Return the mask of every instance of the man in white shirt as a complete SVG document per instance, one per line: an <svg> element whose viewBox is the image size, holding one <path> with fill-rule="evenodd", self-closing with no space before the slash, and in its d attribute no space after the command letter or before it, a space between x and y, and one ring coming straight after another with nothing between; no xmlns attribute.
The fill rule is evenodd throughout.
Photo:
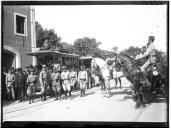
<svg viewBox="0 0 171 128"><path fill-rule="evenodd" d="M85 69L85 67L83 64L81 67L81 72L80 70L78 76L78 80L80 87L80 92L81 94L80 95L81 97L85 95L85 91L88 80L88 79L87 75L88 77L87 72Z"/></svg>
<svg viewBox="0 0 171 128"><path fill-rule="evenodd" d="M71 80L71 86L73 90L74 88L74 87L77 81L77 72L76 72L74 67L72 67L72 71L70 72Z"/></svg>
<svg viewBox="0 0 171 128"><path fill-rule="evenodd" d="M141 69L141 71L145 73L145 69L151 64L157 63L156 62L157 60L155 55L156 53L156 48L153 42L154 42L155 38L154 36L149 36L148 40L149 46L146 51L146 52L140 57L136 59L140 59L148 57L148 59L140 69ZM149 82L147 78L145 83L148 85L151 83Z"/></svg>
<svg viewBox="0 0 171 128"><path fill-rule="evenodd" d="M69 92L69 96L71 96L71 88L70 79L70 75L69 71L66 70L66 66L61 67L63 68L63 70L61 74L62 84L63 89L65 94L66 99L67 97L67 90Z"/></svg>

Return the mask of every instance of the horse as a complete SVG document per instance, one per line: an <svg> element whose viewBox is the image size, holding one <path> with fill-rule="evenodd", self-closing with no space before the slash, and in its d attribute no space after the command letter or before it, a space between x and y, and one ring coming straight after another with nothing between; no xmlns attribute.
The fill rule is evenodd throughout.
<svg viewBox="0 0 171 128"><path fill-rule="evenodd" d="M104 91L105 91L105 96L109 97L111 96L110 89L110 80L113 79L109 77L111 77L109 73L110 71L108 66L106 62L107 61L102 60L104 59L97 58L93 58L92 62L91 66L92 64L92 68L94 76L99 77L99 82L101 85L101 90ZM114 78L116 87L117 85L117 80L119 80L120 84L120 88L121 86L121 80L119 76L121 75L119 74L118 74L117 70L113 70L113 73L112 71Z"/></svg>
<svg viewBox="0 0 171 128"><path fill-rule="evenodd" d="M133 84L133 90L135 95L134 99L135 98L136 103L135 108L139 108L142 104L143 107L145 107L145 102L143 89L144 85L142 82L146 76L145 75L144 73L140 71L140 67L144 62L144 60L136 60L130 57L127 53L123 52L119 53L116 57L115 62L115 66L118 67L122 67L122 70L127 79ZM148 77L153 77L153 75L148 75Z"/></svg>

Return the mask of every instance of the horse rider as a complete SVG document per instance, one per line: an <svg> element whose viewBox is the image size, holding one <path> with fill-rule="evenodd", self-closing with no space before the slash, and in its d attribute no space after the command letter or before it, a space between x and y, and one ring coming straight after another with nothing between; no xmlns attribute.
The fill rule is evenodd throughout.
<svg viewBox="0 0 171 128"><path fill-rule="evenodd" d="M141 57L142 55L140 51L136 51L136 55L135 59L137 59Z"/></svg>
<svg viewBox="0 0 171 128"><path fill-rule="evenodd" d="M147 72L146 74L145 70L150 64L155 64L157 60L156 55L156 48L154 44L155 37L153 36L149 36L148 41L147 48L146 52L140 57L136 59L140 59L148 57L147 61L146 61L142 67L140 67L140 69L143 73L144 74L146 75L144 76L147 76ZM151 84L148 79L149 78L145 77L145 81L141 82L147 85L150 85Z"/></svg>
<svg viewBox="0 0 171 128"><path fill-rule="evenodd" d="M146 46L143 46L141 50L141 51L143 55L146 51Z"/></svg>
<svg viewBox="0 0 171 128"><path fill-rule="evenodd" d="M71 89L70 78L70 74L68 70L67 71L66 66L62 66L63 71L62 71L61 75L62 83L63 91L64 89L65 98L67 98L67 92L69 92L69 98L71 95Z"/></svg>
<svg viewBox="0 0 171 128"><path fill-rule="evenodd" d="M85 71L85 66L83 65L81 65L81 71L79 71L78 76L78 80L80 87L80 97L84 96L85 94L85 90L87 85L88 79L88 75L86 69Z"/></svg>
<svg viewBox="0 0 171 128"><path fill-rule="evenodd" d="M71 87L73 90L77 81L77 71L76 73L75 69L73 65L72 70L70 73L71 79Z"/></svg>
<svg viewBox="0 0 171 128"><path fill-rule="evenodd" d="M45 64L43 64L42 67L42 71L40 72L39 79L41 85L42 93L42 98L41 96L42 101L46 101L46 94L47 88L49 84L49 73L47 72L47 68ZM44 100L43 98L44 96Z"/></svg>
<svg viewBox="0 0 171 128"><path fill-rule="evenodd" d="M28 91L29 103L30 105L32 101L33 104L35 96L35 91L36 85L35 84L37 79L37 75L34 74L35 69L34 71L33 67L30 71L30 75L28 75L27 80L27 82L26 80L28 87Z"/></svg>
<svg viewBox="0 0 171 128"><path fill-rule="evenodd" d="M60 80L61 78L60 73L60 69L58 64L54 64L53 68L53 72L51 74L51 78L52 88L55 94L55 100L59 100L57 99L61 98L61 93L60 95L61 89Z"/></svg>

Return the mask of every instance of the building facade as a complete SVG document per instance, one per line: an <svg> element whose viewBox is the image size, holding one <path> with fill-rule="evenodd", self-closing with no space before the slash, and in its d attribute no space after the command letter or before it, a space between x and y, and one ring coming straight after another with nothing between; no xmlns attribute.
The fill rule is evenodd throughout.
<svg viewBox="0 0 171 128"><path fill-rule="evenodd" d="M34 48L36 48L36 42L35 23L35 13L34 8L33 8L29 6L3 6L3 18L2 16L3 22L2 26L3 28L3 39L2 64L4 68L5 66L8 71L10 67L18 68L22 68L30 64L36 65L36 59L26 54L27 53L33 51Z"/></svg>

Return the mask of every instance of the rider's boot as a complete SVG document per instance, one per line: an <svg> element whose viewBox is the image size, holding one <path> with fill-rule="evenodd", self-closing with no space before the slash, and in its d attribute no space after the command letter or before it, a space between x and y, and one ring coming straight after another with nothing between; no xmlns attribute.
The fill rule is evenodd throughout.
<svg viewBox="0 0 171 128"><path fill-rule="evenodd" d="M148 79L147 77L147 73L144 71L142 71L143 75L143 81L139 82L142 84L147 85L145 86L150 86L151 84Z"/></svg>

